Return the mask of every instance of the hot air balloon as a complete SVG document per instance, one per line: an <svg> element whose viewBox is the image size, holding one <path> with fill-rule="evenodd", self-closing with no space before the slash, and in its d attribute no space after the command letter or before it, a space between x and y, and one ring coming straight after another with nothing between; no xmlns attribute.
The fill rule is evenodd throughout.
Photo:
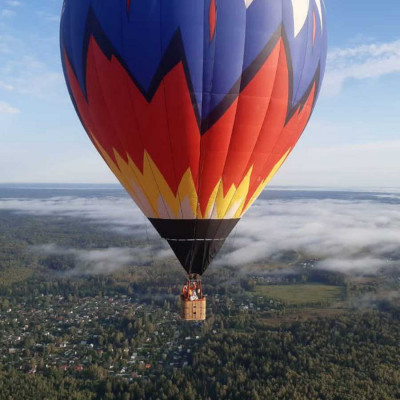
<svg viewBox="0 0 400 400"><path fill-rule="evenodd" d="M63 68L68 89L77 113L89 137L109 167L138 206L149 219L162 238L166 239L189 276L186 288L197 285L197 300L204 299L199 280L239 220L256 199L292 151L308 122L317 100L325 68L327 43L324 6L321 0L65 0L62 12L60 39ZM205 310L200 310L192 319L205 318Z"/></svg>

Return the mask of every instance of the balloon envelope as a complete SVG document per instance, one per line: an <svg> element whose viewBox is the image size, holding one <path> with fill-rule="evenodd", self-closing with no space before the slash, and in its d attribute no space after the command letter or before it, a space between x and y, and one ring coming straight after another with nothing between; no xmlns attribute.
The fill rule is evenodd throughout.
<svg viewBox="0 0 400 400"><path fill-rule="evenodd" d="M124 187L161 235L167 240L187 272L202 274L212 260L239 219L252 204L291 152L306 126L316 102L325 67L327 39L323 0L64 0L61 24L61 54L67 85L74 105L84 127L100 154Z"/></svg>

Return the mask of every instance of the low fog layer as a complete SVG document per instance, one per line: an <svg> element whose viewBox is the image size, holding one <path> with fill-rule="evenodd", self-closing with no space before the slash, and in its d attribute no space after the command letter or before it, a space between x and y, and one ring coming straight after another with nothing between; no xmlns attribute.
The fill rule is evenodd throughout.
<svg viewBox="0 0 400 400"><path fill-rule="evenodd" d="M280 200L259 200L239 224L234 245L235 249L223 257L220 262L237 265L261 261L277 255L285 251L294 251L321 259L317 264L319 268L349 273L373 273L384 267L400 265L397 261L400 257L400 204L389 204L381 201L381 195L376 195L376 201L364 200L302 199L288 201Z"/></svg>
<svg viewBox="0 0 400 400"><path fill-rule="evenodd" d="M309 192L305 196L297 195L285 196L285 192L268 191L255 204L242 220L231 236L216 263L222 265L244 266L276 258L284 252L293 251L318 259L316 266L320 268L348 273L371 274L385 267L398 268L400 257L400 195L379 193L359 197L350 192L339 196L323 196L319 193ZM61 253L72 252L88 272L104 272L108 270L109 260L114 260L112 271L131 262L144 263L152 250L152 240L159 242L153 229L128 197L108 197L56 197L45 199L0 199L0 210L13 210L14 212L42 216L55 216L85 220L89 223L103 224L128 235L149 235L150 240L148 248L133 249L115 248L104 250L87 250L64 249L55 246L42 248L43 252L48 254L54 252ZM156 254L157 258L171 256L172 252L164 250Z"/></svg>
<svg viewBox="0 0 400 400"><path fill-rule="evenodd" d="M54 244L46 244L48 245L33 246L29 249L33 252L43 256L51 256L53 255L71 257L74 259L75 268L66 272L65 274L70 276L79 275L94 275L108 273L112 273L128 265L142 266L147 264L151 259L151 253L152 249L148 246L134 249L130 248L119 248L113 247L105 249L95 249L89 250L61 247Z"/></svg>
<svg viewBox="0 0 400 400"><path fill-rule="evenodd" d="M7 210L19 213L37 216L50 216L78 218L89 222L107 226L122 233L133 234L140 234L145 233L149 223L145 217L132 201L126 196L77 197L75 196L59 196L42 199L16 199L12 198L4 199L0 199L0 210ZM150 229L149 234L154 232Z"/></svg>

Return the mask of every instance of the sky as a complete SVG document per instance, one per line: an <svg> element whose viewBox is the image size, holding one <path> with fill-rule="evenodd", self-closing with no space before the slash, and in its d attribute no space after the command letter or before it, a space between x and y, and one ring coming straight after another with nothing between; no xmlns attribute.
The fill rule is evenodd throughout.
<svg viewBox="0 0 400 400"><path fill-rule="evenodd" d="M396 0L375 1L355 0L350 1L326 0L329 37L329 49L326 75L319 101L311 121L297 147L273 181L272 185L352 188L359 187L398 187L400 183L400 123L400 31L397 17L400 12L400 3ZM0 0L0 182L71 182L109 183L117 182L91 144L77 118L66 90L60 62L58 36L62 0Z"/></svg>

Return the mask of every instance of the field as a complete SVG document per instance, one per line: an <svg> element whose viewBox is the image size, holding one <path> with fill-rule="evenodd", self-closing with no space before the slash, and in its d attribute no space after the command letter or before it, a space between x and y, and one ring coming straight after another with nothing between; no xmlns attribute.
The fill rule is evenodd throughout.
<svg viewBox="0 0 400 400"><path fill-rule="evenodd" d="M313 304L317 305L328 304L343 300L345 296L344 287L340 286L325 285L319 284L300 284L296 285L258 285L255 290L258 295L266 296L270 298L275 299L282 302L286 305L293 306L312 305Z"/></svg>

